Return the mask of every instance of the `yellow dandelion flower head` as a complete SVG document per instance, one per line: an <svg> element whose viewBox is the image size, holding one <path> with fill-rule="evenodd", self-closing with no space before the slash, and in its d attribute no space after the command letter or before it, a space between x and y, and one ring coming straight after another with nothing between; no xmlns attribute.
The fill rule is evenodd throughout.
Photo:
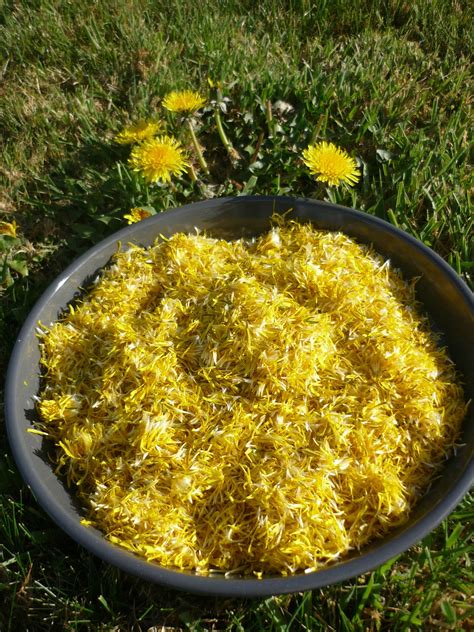
<svg viewBox="0 0 474 632"><path fill-rule="evenodd" d="M14 222L10 222L0 221L0 235L7 235L12 237L16 237L17 235L17 225L15 220L12 221Z"/></svg>
<svg viewBox="0 0 474 632"><path fill-rule="evenodd" d="M130 210L130 213L123 216L128 222L130 224L136 223L151 216L153 214L149 210L139 207L135 207Z"/></svg>
<svg viewBox="0 0 474 632"><path fill-rule="evenodd" d="M303 151L303 160L317 180L336 186L344 182L350 185L354 185L358 180L360 176L356 161L351 157L344 150L339 148L332 143L321 142L315 145L310 145L307 149Z"/></svg>
<svg viewBox="0 0 474 632"><path fill-rule="evenodd" d="M135 144L154 137L162 130L162 124L157 121L146 120L142 119L136 123L127 127L115 136L115 141L120 144Z"/></svg>
<svg viewBox="0 0 474 632"><path fill-rule="evenodd" d="M171 91L163 100L163 106L170 111L175 112L186 112L190 113L199 109L205 105L206 99L197 92L187 90L183 91Z"/></svg>
<svg viewBox="0 0 474 632"><path fill-rule="evenodd" d="M187 161L179 142L175 138L167 136L161 136L143 142L133 148L130 156L129 163L133 170L140 173L144 177L147 182L151 183L160 181L165 182L169 182L172 176L178 176L184 171L188 165Z"/></svg>

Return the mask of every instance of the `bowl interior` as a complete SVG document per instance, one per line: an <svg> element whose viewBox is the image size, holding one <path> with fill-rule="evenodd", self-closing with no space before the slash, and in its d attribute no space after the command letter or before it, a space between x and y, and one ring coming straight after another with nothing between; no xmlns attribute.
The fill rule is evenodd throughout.
<svg viewBox="0 0 474 632"><path fill-rule="evenodd" d="M208 577L166 569L145 561L106 541L97 530L80 525L82 512L73 495L53 472L47 455L49 446L37 435L26 432L37 418L34 401L40 386L40 354L36 331L38 320L47 326L56 320L64 308L108 261L120 242L125 249L127 242L148 246L160 235L167 236L179 231L192 232L197 228L212 236L230 239L255 235L268 230L272 213L286 213L293 219L312 222L316 228L342 231L362 243L372 244L375 250L401 269L406 279L417 278L417 297L437 329L441 330L450 355L463 377L466 399L474 399L474 314L473 295L455 273L441 258L415 239L383 221L351 209L305 199L274 197L236 197L200 202L155 216L126 228L99 243L65 270L48 289L38 302L27 319L16 343L9 366L6 389L6 410L7 430L12 450L20 471L41 505L68 534L103 559L143 578L197 593L248 596L257 596L305 590L344 580L372 569L406 549L434 528L456 505L473 482L474 419L472 405L463 427L462 446L446 464L442 474L414 510L408 523L384 538L325 569L313 573L263 579Z"/></svg>

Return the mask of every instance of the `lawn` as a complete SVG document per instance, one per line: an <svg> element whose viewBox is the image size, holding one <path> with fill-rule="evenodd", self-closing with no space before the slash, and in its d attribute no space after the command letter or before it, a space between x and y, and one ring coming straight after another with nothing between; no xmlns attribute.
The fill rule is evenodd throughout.
<svg viewBox="0 0 474 632"><path fill-rule="evenodd" d="M147 207L156 212L208 197L248 194L284 194L319 198L353 207L386 220L414 235L441 255L472 288L474 281L474 213L471 199L474 182L471 162L473 26L466 0L383 0L261 1L122 0L86 3L75 0L37 0L28 2L4 1L0 10L1 75L0 250L0 369L4 376L15 337L38 296L67 264L105 236L125 226L132 207ZM466 630L474 628L474 575L469 558L473 551L474 501L469 494L446 521L420 543L372 573L342 584L302 594L252 601L199 598L141 582L100 561L70 540L43 512L21 480L12 460L2 426L0 464L0 630L161 630L301 630ZM191 157L194 170L159 186L149 186L127 166L130 148L115 142L115 135L132 122L148 117L164 120L170 133L176 134ZM333 142L356 159L362 176L355 186L330 187L310 176L301 154L310 143ZM164 95L175 89L199 90L209 102L192 121L210 171L207 175L193 147L189 128L161 106Z"/></svg>

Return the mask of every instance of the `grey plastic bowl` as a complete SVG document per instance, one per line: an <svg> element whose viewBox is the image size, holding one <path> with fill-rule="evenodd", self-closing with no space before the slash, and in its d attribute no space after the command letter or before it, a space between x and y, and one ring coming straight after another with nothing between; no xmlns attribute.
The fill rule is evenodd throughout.
<svg viewBox="0 0 474 632"><path fill-rule="evenodd" d="M268 229L270 216L275 212L282 213L293 209L289 216L300 221L310 221L318 228L343 232L363 243L372 244L377 251L402 270L406 279L418 277L417 295L436 327L442 331L451 356L463 376L466 398L474 400L474 305L471 291L449 266L431 250L404 232L381 220L351 209L306 199L256 196L218 199L196 203L160 214L121 230L96 245L66 269L41 297L25 322L14 348L8 371L6 389L6 417L8 437L18 468L39 503L59 526L74 539L102 559L145 580L200 594L251 597L303 591L343 581L373 569L413 545L438 525L456 506L474 482L474 415L472 406L463 427L462 446L446 464L443 472L414 510L407 524L362 550L323 570L286 577L243 578L205 577L188 572L174 571L146 561L106 541L99 531L80 525L82 511L62 480L55 475L47 458L48 447L39 436L27 432L36 418L34 399L38 392L40 377L40 354L35 332L38 320L47 325L55 321L64 308L101 268L116 250L118 242L150 245L158 235L168 236L179 231L192 231L197 227L216 237L231 238L255 235Z"/></svg>

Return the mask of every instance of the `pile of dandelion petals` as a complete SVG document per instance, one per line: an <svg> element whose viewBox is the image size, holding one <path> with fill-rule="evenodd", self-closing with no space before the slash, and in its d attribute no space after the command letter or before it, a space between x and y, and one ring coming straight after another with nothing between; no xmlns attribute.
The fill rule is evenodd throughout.
<svg viewBox="0 0 474 632"><path fill-rule="evenodd" d="M146 249L132 245L126 252L118 252L80 304L40 336L45 383L38 404L43 423L38 427L57 443L57 470L66 475L89 511L84 522L100 529L110 541L169 568L193 569L199 573L284 574L317 569L403 523L456 443L466 407L453 365L417 310L413 290L380 256L341 233L318 232L309 225L282 221L266 234L252 240L223 241L200 235L177 234Z"/></svg>

